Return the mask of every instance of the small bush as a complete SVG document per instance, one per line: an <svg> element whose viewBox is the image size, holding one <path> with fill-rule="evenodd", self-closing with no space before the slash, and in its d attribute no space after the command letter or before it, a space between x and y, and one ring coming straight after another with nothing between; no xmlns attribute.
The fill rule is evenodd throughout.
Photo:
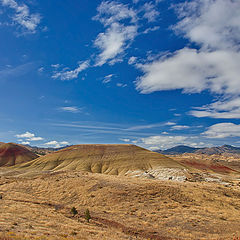
<svg viewBox="0 0 240 240"><path fill-rule="evenodd" d="M1 193L0 195L0 199L2 199L3 198Z"/></svg>
<svg viewBox="0 0 240 240"><path fill-rule="evenodd" d="M78 214L78 212L76 208L74 207L72 207L71 212L74 216L77 214Z"/></svg>
<svg viewBox="0 0 240 240"><path fill-rule="evenodd" d="M89 224L89 220L91 219L91 217L89 209L86 209L85 214L85 218Z"/></svg>

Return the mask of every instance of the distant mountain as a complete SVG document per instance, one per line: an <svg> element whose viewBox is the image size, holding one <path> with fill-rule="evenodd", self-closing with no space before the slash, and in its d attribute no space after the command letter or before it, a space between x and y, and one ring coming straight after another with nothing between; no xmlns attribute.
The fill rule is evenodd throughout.
<svg viewBox="0 0 240 240"><path fill-rule="evenodd" d="M187 153L206 154L210 155L217 154L229 153L236 154L240 154L240 147L236 147L229 145L225 145L217 147L203 148L197 148L181 145L165 150L156 150L155 152L161 153L167 155L174 155Z"/></svg>
<svg viewBox="0 0 240 240"><path fill-rule="evenodd" d="M207 154L209 155L216 154L229 153L240 154L240 147L234 147L230 145L222 145L224 146L216 147L206 148L200 149L196 151L195 152L195 153L202 154Z"/></svg>
<svg viewBox="0 0 240 240"><path fill-rule="evenodd" d="M178 145L180 146L176 146L172 148L165 150L158 150L154 151L156 152L168 155L182 154L185 153L193 153L197 151L197 150L201 150L201 148L196 148L183 145Z"/></svg>
<svg viewBox="0 0 240 240"><path fill-rule="evenodd" d="M26 145L22 145L24 146L31 151L36 154L41 155L45 155L56 151L61 150L70 146L70 145L65 146L58 148L43 148L34 146Z"/></svg>

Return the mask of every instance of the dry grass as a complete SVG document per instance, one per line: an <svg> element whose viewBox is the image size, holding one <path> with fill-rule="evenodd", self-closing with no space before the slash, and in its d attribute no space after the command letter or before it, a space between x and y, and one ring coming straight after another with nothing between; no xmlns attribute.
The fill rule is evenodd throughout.
<svg viewBox="0 0 240 240"><path fill-rule="evenodd" d="M136 239L184 239L232 239L240 235L240 191L239 186L232 186L228 187L214 183L198 183L186 182L182 183L171 181L148 180L75 171L64 171L47 175L42 173L37 176L29 178L5 176L0 178L0 193L4 196L0 201L0 231L13 239L50 239ZM84 212L88 208L92 217L89 224L84 218ZM78 213L74 218L71 213L71 207L76 207ZM18 235L12 237L8 233Z"/></svg>

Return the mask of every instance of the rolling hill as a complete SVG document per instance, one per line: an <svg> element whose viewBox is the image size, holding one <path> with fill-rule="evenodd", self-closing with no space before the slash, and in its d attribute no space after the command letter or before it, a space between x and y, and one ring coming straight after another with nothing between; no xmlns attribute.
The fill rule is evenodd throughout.
<svg viewBox="0 0 240 240"><path fill-rule="evenodd" d="M4 143L0 145L0 167L7 166L11 166L22 163L30 161L38 157L38 155L37 155L21 145L20 145L13 143Z"/></svg>
<svg viewBox="0 0 240 240"><path fill-rule="evenodd" d="M173 178L185 178L185 167L176 161L161 154L150 151L134 145L122 144L84 144L82 145L75 145L40 157L32 161L18 166L19 169L34 171L45 171L52 170L50 171L67 170L77 170L95 173L102 173L112 175L123 175L159 178L169 178L170 176Z"/></svg>

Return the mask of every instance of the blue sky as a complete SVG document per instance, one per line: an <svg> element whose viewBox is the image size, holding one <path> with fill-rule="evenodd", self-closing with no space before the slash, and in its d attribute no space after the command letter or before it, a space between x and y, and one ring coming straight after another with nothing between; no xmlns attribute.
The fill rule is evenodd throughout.
<svg viewBox="0 0 240 240"><path fill-rule="evenodd" d="M163 149L182 144L198 147L227 144L240 146L240 33L240 2L236 0L206 0L178 1L155 0L149 1L140 0L118 1L73 1L0 0L0 142L15 142L46 147L57 147L69 144L94 143L128 143L135 144L151 149L159 148Z"/></svg>

